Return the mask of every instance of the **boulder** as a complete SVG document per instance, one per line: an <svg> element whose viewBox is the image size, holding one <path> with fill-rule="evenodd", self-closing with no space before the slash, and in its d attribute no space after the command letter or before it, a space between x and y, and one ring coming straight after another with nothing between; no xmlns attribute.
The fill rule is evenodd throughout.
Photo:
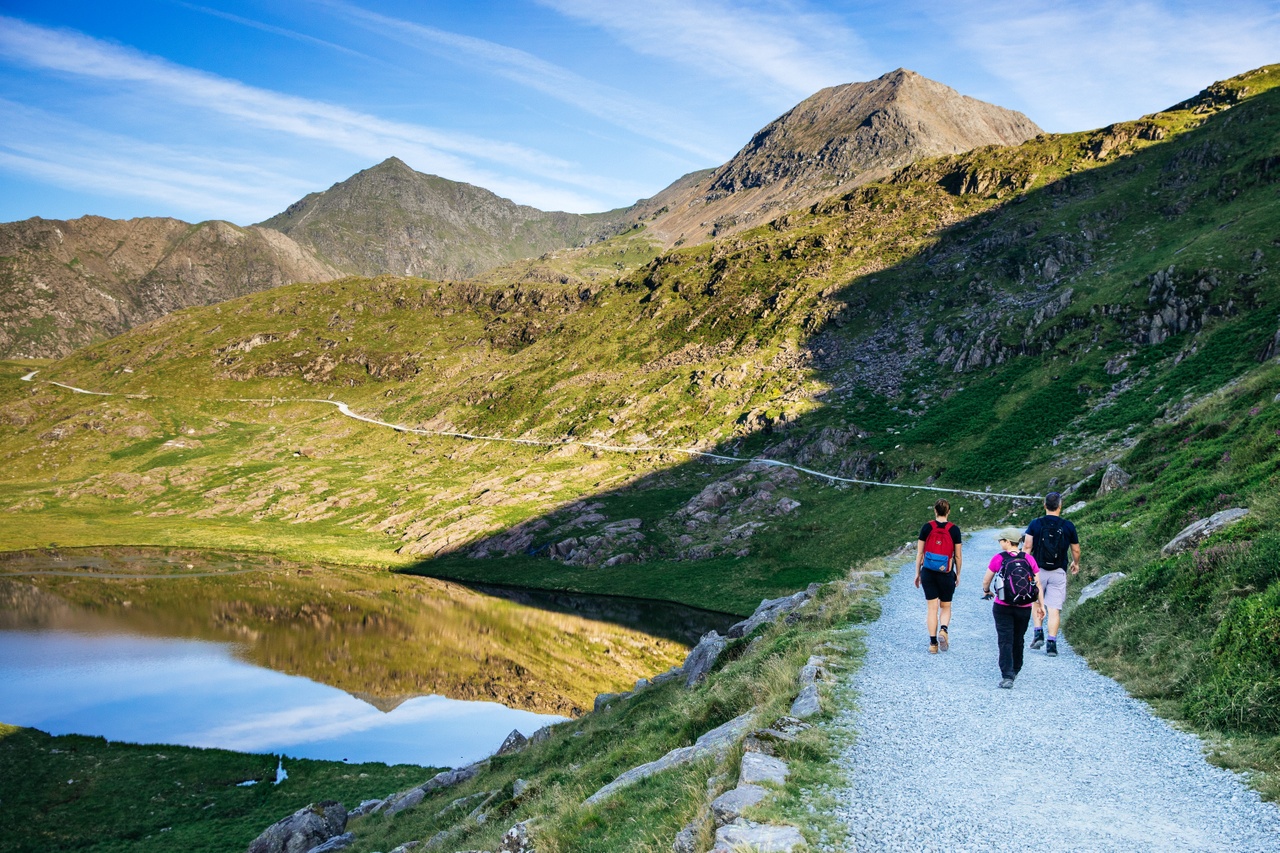
<svg viewBox="0 0 1280 853"><path fill-rule="evenodd" d="M1077 512L1084 509L1087 505L1085 501L1077 501L1063 510L1062 514L1064 515Z"/></svg>
<svg viewBox="0 0 1280 853"><path fill-rule="evenodd" d="M422 802L426 794L439 789L452 786L471 779L482 770L488 767L489 762L485 760L468 766L438 773L422 785L391 795L365 813L384 813L390 816L415 806Z"/></svg>
<svg viewBox="0 0 1280 853"><path fill-rule="evenodd" d="M528 739L522 733L517 730L513 730L505 739L495 754L500 756L514 753L523 749L528 743Z"/></svg>
<svg viewBox="0 0 1280 853"><path fill-rule="evenodd" d="M319 845L312 848L308 853L334 853L345 849L351 845L355 839L355 834L351 832L347 832L340 835L334 836L327 841Z"/></svg>
<svg viewBox="0 0 1280 853"><path fill-rule="evenodd" d="M1124 572L1115 572L1104 575L1083 588L1078 599L1078 603L1081 603L1099 595L1109 588L1112 584L1126 576Z"/></svg>
<svg viewBox="0 0 1280 853"><path fill-rule="evenodd" d="M683 827L677 835L672 845L672 853L698 853L699 849L698 841L703 821L698 818Z"/></svg>
<svg viewBox="0 0 1280 853"><path fill-rule="evenodd" d="M506 831L496 849L497 853L536 853L531 836L531 831L538 819L532 818L515 824Z"/></svg>
<svg viewBox="0 0 1280 853"><path fill-rule="evenodd" d="M820 713L821 708L817 685L812 683L802 688L790 710L790 715L802 720Z"/></svg>
<svg viewBox="0 0 1280 853"><path fill-rule="evenodd" d="M745 810L760 803L767 797L769 792L763 787L752 784L740 784L735 788L727 791L712 801L710 807L717 826L722 826L740 817Z"/></svg>
<svg viewBox="0 0 1280 853"><path fill-rule="evenodd" d="M681 669L681 675L687 688L703 682L727 644L727 639L719 635L716 631L712 630L703 636L697 645L688 655Z"/></svg>
<svg viewBox="0 0 1280 853"><path fill-rule="evenodd" d="M418 840L410 840L412 841L405 842L392 849L389 853L410 853L420 847L424 843Z"/></svg>
<svg viewBox="0 0 1280 853"><path fill-rule="evenodd" d="M724 756L730 745L742 738L750 727L753 712L749 711L703 734L693 745L674 749L658 759L625 771L611 782L601 788L584 801L584 805L595 804L611 796L619 790L643 779L670 768L685 765L708 755Z"/></svg>
<svg viewBox="0 0 1280 853"><path fill-rule="evenodd" d="M735 851L750 850L756 853L792 853L806 849L803 836L797 828L791 826L761 825L745 821L727 825L717 830L715 844L710 853L735 853Z"/></svg>
<svg viewBox="0 0 1280 853"><path fill-rule="evenodd" d="M343 833L347 822L347 811L341 803L334 801L325 801L308 805L267 828L248 846L247 853L305 853Z"/></svg>
<svg viewBox="0 0 1280 853"><path fill-rule="evenodd" d="M613 702L630 697L632 693L605 693L596 695L593 707L593 712L598 712L610 706Z"/></svg>
<svg viewBox="0 0 1280 853"><path fill-rule="evenodd" d="M1162 556L1171 556L1181 553L1197 546L1214 534L1246 517L1249 513L1248 508L1231 508L1214 514L1208 518L1196 522L1186 527L1161 549Z"/></svg>
<svg viewBox="0 0 1280 853"><path fill-rule="evenodd" d="M778 758L767 755L761 752L743 752L739 780L740 784L757 785L763 783L780 785L784 784L789 773L788 765Z"/></svg>
<svg viewBox="0 0 1280 853"><path fill-rule="evenodd" d="M772 621L782 615L794 611L808 602L812 595L811 590L803 590L792 595L772 600L764 600L749 618L731 626L727 633L728 638L740 638L748 635L762 624Z"/></svg>
<svg viewBox="0 0 1280 853"><path fill-rule="evenodd" d="M1131 480L1131 475L1126 472L1114 463L1110 463L1104 473L1096 493L1100 497L1115 491L1126 488Z"/></svg>
<svg viewBox="0 0 1280 853"><path fill-rule="evenodd" d="M348 812L348 820L359 818L375 810L384 804L385 800L379 799L363 800L357 807Z"/></svg>
<svg viewBox="0 0 1280 853"><path fill-rule="evenodd" d="M512 792L512 800L518 802L531 790L531 784L525 780L517 778L513 783Z"/></svg>

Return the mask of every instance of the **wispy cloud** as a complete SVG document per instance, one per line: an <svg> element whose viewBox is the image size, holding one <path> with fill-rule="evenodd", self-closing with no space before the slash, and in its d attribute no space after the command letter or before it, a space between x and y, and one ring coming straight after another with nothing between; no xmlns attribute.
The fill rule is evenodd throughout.
<svg viewBox="0 0 1280 853"><path fill-rule="evenodd" d="M216 216L238 222L255 222L273 214L315 187L310 181L288 174L285 163L273 163L257 154L237 157L230 151L221 156L143 141L129 136L105 132L12 101L0 100L0 168L71 190L85 190L108 196L122 196L156 201L201 218L204 212L217 211Z"/></svg>
<svg viewBox="0 0 1280 853"><path fill-rule="evenodd" d="M727 0L650 0L644 3L620 3L615 0L537 0L542 4L570 17L606 30L638 53L673 61L738 85L741 89L789 104L827 86L874 77L882 73L861 37L841 18L796 2L731 2Z"/></svg>
<svg viewBox="0 0 1280 853"><path fill-rule="evenodd" d="M312 45L318 46L367 61L378 62L374 58L342 45L289 29L233 14L225 11L175 0L176 4L185 8L247 27Z"/></svg>
<svg viewBox="0 0 1280 853"><path fill-rule="evenodd" d="M691 130L689 121L677 123L664 118L671 111L668 105L647 102L621 90L599 83L520 49L402 19L390 17L340 0L315 0L319 4L380 35L420 50L427 50L473 67L477 62L488 72L556 99L637 135L695 155L703 162L716 162L725 154L718 147L698 141L713 135L709 130Z"/></svg>
<svg viewBox="0 0 1280 853"><path fill-rule="evenodd" d="M1280 10L1272 3L1236 3L1203 7L1192 4L1150 2L1114 3L1107 0L1088 0L1067 6L1047 0L1019 0L1015 2L971 2L954 4L932 14L968 48L976 61L1022 97L1038 122L1057 131L1082 130L1164 108L1198 91L1209 83L1278 59L1276 45L1280 45Z"/></svg>
<svg viewBox="0 0 1280 853"><path fill-rule="evenodd" d="M617 181L584 174L574 164L519 145L386 120L340 106L261 89L106 43L72 31L48 29L0 15L0 57L46 71L113 84L113 94L123 84L169 104L195 108L207 115L217 114L240 125L276 133L355 154L371 164L395 153L418 169L465 181L532 203L572 210L601 210L600 192L612 197L640 194L639 188ZM578 189L568 189L478 166L476 160L486 161L516 173L546 179Z"/></svg>

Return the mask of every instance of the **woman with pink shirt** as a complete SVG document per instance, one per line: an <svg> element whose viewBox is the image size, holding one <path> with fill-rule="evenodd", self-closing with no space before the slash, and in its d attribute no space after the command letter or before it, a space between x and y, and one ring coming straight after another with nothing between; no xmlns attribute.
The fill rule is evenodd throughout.
<svg viewBox="0 0 1280 853"><path fill-rule="evenodd" d="M1023 664L1024 639L1030 621L1032 604L1038 603L1043 608L1043 581L1034 557L1019 550L1022 531L1007 527L998 534L999 552L992 557L983 581L984 599L994 599L993 610L999 650L999 661L1002 677L998 687L1010 689ZM996 580L1000 595L993 595L992 584Z"/></svg>

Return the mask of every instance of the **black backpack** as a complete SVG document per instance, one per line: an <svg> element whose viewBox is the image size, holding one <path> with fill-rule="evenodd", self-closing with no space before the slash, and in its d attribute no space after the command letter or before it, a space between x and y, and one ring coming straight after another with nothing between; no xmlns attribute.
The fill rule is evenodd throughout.
<svg viewBox="0 0 1280 853"><path fill-rule="evenodd" d="M1027 605L1036 601L1040 595L1035 577L1035 573L1023 552L1019 551L1015 555L1005 551L1001 555L1002 563L993 580L993 588L997 597L1007 605Z"/></svg>
<svg viewBox="0 0 1280 853"><path fill-rule="evenodd" d="M1040 533L1035 536L1032 549L1032 554L1042 570L1066 569L1069 544L1065 530L1065 523L1059 516L1045 515L1040 520Z"/></svg>

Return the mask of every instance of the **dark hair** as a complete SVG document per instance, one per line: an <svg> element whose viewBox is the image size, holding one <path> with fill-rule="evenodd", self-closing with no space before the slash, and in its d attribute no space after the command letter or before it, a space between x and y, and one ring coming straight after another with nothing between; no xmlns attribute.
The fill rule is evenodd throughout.
<svg viewBox="0 0 1280 853"><path fill-rule="evenodd" d="M949 515L950 505L946 499L940 498L935 502L934 507L936 515L943 517L947 517Z"/></svg>
<svg viewBox="0 0 1280 853"><path fill-rule="evenodd" d="M1046 510L1051 511L1058 510L1061 506L1061 495L1056 492L1051 492L1044 498L1044 505Z"/></svg>

